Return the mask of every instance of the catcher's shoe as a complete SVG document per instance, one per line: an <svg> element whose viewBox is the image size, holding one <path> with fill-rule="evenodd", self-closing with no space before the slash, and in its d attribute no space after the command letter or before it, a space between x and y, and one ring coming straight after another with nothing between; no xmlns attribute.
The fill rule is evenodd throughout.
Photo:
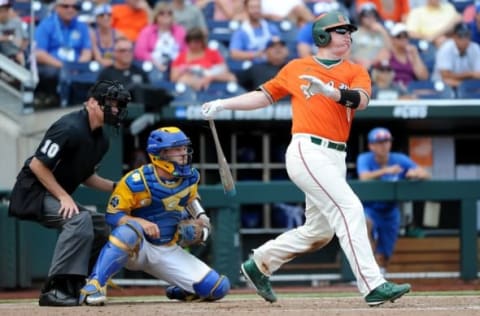
<svg viewBox="0 0 480 316"><path fill-rule="evenodd" d="M81 304L85 303L88 305L104 305L107 300L106 291L107 293L106 286L101 287L97 279L90 279L87 283L80 291L79 302Z"/></svg>
<svg viewBox="0 0 480 316"><path fill-rule="evenodd" d="M277 297L272 288L268 277L261 272L258 268L256 264L253 259L246 260L241 266L241 272L249 282L257 291L257 293L261 296L267 301L272 303L277 301Z"/></svg>
<svg viewBox="0 0 480 316"><path fill-rule="evenodd" d="M385 282L376 288L368 294L365 298L365 300L370 307L378 306L388 301L394 302L394 301L410 291L411 287L410 284L397 284L390 282Z"/></svg>
<svg viewBox="0 0 480 316"><path fill-rule="evenodd" d="M167 298L172 299L189 302L195 302L202 301L202 297L201 299L198 295L186 291L177 286L168 286L166 290L166 294Z"/></svg>

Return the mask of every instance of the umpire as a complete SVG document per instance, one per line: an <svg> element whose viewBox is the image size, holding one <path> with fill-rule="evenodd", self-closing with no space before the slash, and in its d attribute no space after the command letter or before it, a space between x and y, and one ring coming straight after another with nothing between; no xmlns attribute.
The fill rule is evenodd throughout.
<svg viewBox="0 0 480 316"><path fill-rule="evenodd" d="M71 195L81 184L106 192L112 192L115 182L96 175L96 169L109 147L109 141L103 130L104 123L118 128L126 114L126 107L131 98L129 93L119 82L109 81L98 81L90 90L83 109L64 115L50 126L33 156L27 159L18 176L12 192L9 209L9 215L20 219L36 221L46 227L58 229L59 233L47 279L42 289L39 301L39 306L78 306L78 294L101 248L108 239L109 231L102 214L93 212L74 201Z"/></svg>

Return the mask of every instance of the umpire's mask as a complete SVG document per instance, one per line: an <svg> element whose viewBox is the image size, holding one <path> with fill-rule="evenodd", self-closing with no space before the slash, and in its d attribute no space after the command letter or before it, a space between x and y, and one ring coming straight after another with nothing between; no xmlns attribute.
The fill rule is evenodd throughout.
<svg viewBox="0 0 480 316"><path fill-rule="evenodd" d="M107 124L118 128L126 117L127 115L127 105L131 100L131 96L128 90L125 89L123 85L116 81L101 80L93 86L90 92L90 96L97 100L97 101L102 108L104 113L104 122Z"/></svg>

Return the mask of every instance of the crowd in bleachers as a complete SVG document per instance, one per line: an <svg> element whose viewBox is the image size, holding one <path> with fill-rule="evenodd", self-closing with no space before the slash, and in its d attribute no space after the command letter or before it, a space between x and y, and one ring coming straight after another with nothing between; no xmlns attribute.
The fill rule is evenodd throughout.
<svg viewBox="0 0 480 316"><path fill-rule="evenodd" d="M43 106L63 106L82 101L87 86L98 78L119 80L131 89L137 101L148 102L150 94L137 91L151 91L162 86L172 96L161 100L179 104L237 93L252 89L271 77L289 60L314 54L316 50L311 33L311 26L316 16L331 10L338 10L349 16L359 28L352 36L352 51L349 59L364 66L372 72L373 99L435 98L456 97L477 97L480 93L480 84L476 85L474 80L480 80L480 2L445 0L337 0L157 0L52 0L48 1L0 0L0 52L28 68L35 59L40 79L36 92L36 100ZM461 87L464 81L470 88Z"/></svg>

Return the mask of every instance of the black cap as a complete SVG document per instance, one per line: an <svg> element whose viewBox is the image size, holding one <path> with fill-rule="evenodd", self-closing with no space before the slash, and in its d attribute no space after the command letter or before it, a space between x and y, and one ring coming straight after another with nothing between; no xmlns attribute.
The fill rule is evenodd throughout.
<svg viewBox="0 0 480 316"><path fill-rule="evenodd" d="M272 36L270 40L267 42L266 47L267 48L269 48L277 44L279 44L285 46L286 46L286 42L279 37L277 36Z"/></svg>
<svg viewBox="0 0 480 316"><path fill-rule="evenodd" d="M453 32L457 35L462 37L466 37L471 35L471 30L468 24L462 22L455 25Z"/></svg>

